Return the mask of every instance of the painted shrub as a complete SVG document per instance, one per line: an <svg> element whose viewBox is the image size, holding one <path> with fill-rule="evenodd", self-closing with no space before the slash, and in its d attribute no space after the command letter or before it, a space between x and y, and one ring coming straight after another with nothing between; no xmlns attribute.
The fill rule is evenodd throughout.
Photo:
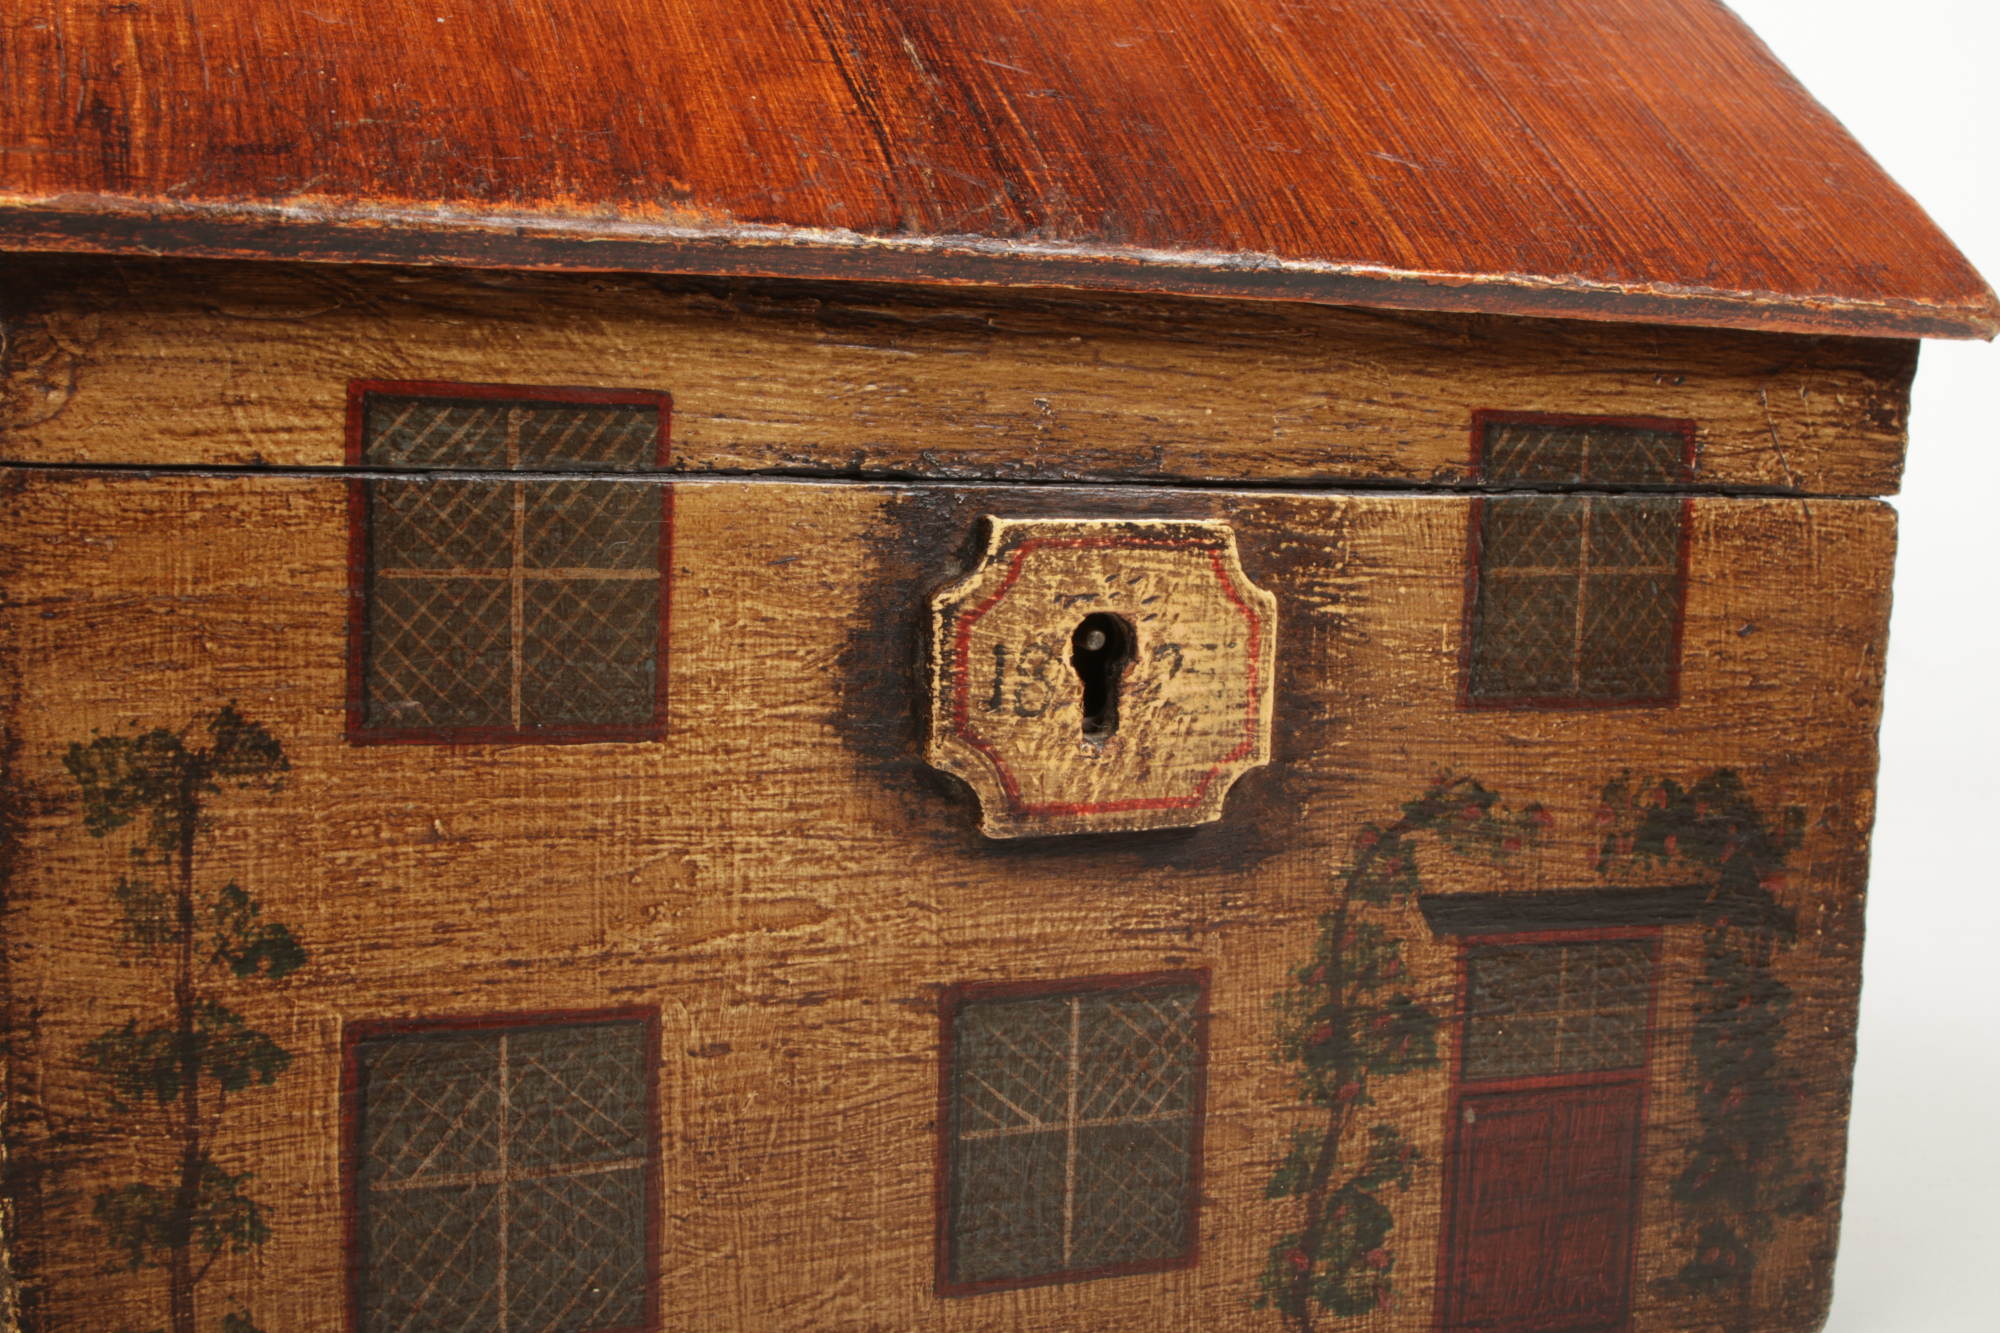
<svg viewBox="0 0 2000 1333"><path fill-rule="evenodd" d="M1267 1187L1266 1198L1297 1200L1299 1226L1271 1245L1254 1305L1277 1310L1303 1333L1309 1333L1320 1314L1343 1318L1391 1306L1394 1299L1393 1209L1383 1196L1388 1186L1407 1191L1418 1155L1391 1121L1368 1124L1364 1143L1354 1132L1367 1118L1372 1082L1437 1065L1440 1016L1410 995L1401 941L1371 917L1422 892L1418 847L1426 834L1450 854L1506 860L1535 838L1550 821L1539 805L1510 813L1496 793L1473 778L1440 775L1387 826L1366 823L1354 839L1348 865L1333 877L1333 892L1311 957L1291 968L1292 984L1276 997L1278 1057L1290 1066L1298 1099L1325 1112L1324 1125L1295 1133Z"/></svg>
<svg viewBox="0 0 2000 1333"><path fill-rule="evenodd" d="M147 1177L101 1190L94 1200L94 1217L108 1249L108 1271L164 1270L170 1333L195 1333L197 1289L219 1257L260 1247L270 1233L260 1206L246 1191L252 1172L231 1173L215 1160L211 1141L233 1095L274 1082L290 1065L291 1054L225 1004L230 991L248 983L278 981L305 964L306 953L285 925L264 920L258 902L233 881L211 891L197 884L197 855L213 801L226 787L278 790L289 766L278 739L230 706L197 718L177 732L159 728L135 735L100 736L70 746L63 763L81 788L83 827L100 839L131 826L131 868L111 886L128 961L146 964L164 982L161 1008L104 1032L89 1043L85 1056L107 1085L109 1109L147 1146L140 1159L160 1163ZM257 1333L249 1313L228 1310L215 1324L220 1333Z"/></svg>

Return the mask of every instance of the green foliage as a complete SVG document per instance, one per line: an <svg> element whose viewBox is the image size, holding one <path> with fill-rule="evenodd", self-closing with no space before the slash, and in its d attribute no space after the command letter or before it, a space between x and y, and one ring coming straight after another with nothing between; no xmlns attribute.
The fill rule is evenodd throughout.
<svg viewBox="0 0 2000 1333"><path fill-rule="evenodd" d="M1267 1199L1296 1198L1304 1205L1304 1226L1271 1246L1254 1305L1277 1310L1307 1331L1319 1310L1344 1318L1392 1305L1395 1256L1387 1243L1395 1218L1380 1194L1387 1186L1408 1190L1417 1156L1391 1123L1374 1124L1366 1157L1342 1177L1340 1150L1359 1108L1372 1105L1371 1081L1437 1066L1440 1017L1411 994L1400 939L1361 912L1395 907L1421 892L1420 850L1427 839L1454 855L1503 862L1537 837L1552 822L1539 805L1513 814L1477 780L1443 774L1401 809L1402 818L1389 825L1365 824L1356 836L1310 958L1290 969L1290 985L1274 999L1278 1059L1289 1065L1298 1099L1328 1112L1324 1128L1295 1132L1266 1189Z"/></svg>
<svg viewBox="0 0 2000 1333"><path fill-rule="evenodd" d="M230 1174L205 1157L200 1160L193 1206L185 1211L178 1208L174 1191L146 1183L132 1183L101 1191L95 1198L94 1215L109 1244L121 1256L105 1270L131 1272L168 1266L174 1250L185 1247L208 1259L225 1250L238 1255L264 1243L270 1233L259 1205L243 1192L253 1173Z"/></svg>
<svg viewBox="0 0 2000 1333"><path fill-rule="evenodd" d="M184 1037L178 1028L161 1025L141 1027L137 1019L129 1019L123 1027L104 1032L85 1046L87 1059L112 1087L111 1106L122 1113L147 1100L166 1106L180 1100L189 1071L212 1080L224 1093L236 1093L254 1085L268 1086L289 1067L292 1056L262 1032L247 1027L242 1017L210 997L196 1001L193 1030Z"/></svg>
<svg viewBox="0 0 2000 1333"><path fill-rule="evenodd" d="M63 762L82 790L84 826L92 836L102 838L144 815L147 821L145 843L162 856L171 855L193 836L204 798L220 793L222 780L240 787L278 788L289 765L276 738L261 725L245 720L232 703L176 733L159 727L134 736L97 736L88 743L72 743ZM198 727L208 733L209 745L201 750L188 748L185 735Z"/></svg>
<svg viewBox="0 0 2000 1333"><path fill-rule="evenodd" d="M1370 1128L1371 1142L1368 1157L1347 1183L1361 1190L1373 1190L1389 1183L1405 1191L1412 1181L1418 1156L1414 1148L1403 1139L1400 1130L1392 1123L1380 1122ZM1305 1131L1295 1131L1291 1146L1266 1188L1266 1198L1273 1199L1302 1196L1315 1172L1324 1141L1321 1135Z"/></svg>
<svg viewBox="0 0 2000 1333"><path fill-rule="evenodd" d="M85 1047L85 1058L110 1085L110 1106L120 1114L149 1099L163 1105L178 1101L183 1081L182 1046L174 1029L162 1026L141 1027L136 1018L91 1040Z"/></svg>
<svg viewBox="0 0 2000 1333"><path fill-rule="evenodd" d="M1774 952L1796 940L1796 917L1777 896L1786 884L1786 859L1801 843L1806 813L1799 807L1786 807L1776 829L1767 823L1733 770L1716 770L1686 789L1670 780L1645 785L1627 773L1606 785L1597 818L1604 832L1598 859L1599 873L1612 874L1621 863L1694 870L1713 884L1697 918L1703 930L1702 976L1695 986L1691 1059L1699 1136L1671 1191L1684 1216L1682 1241L1689 1255L1675 1276L1681 1290L1711 1293L1744 1288L1758 1261L1758 1245L1772 1236L1771 1216L1813 1211L1824 1204L1824 1184L1801 1173L1790 1149L1793 1111L1803 1094L1781 1057L1793 992L1770 970Z"/></svg>
<svg viewBox="0 0 2000 1333"><path fill-rule="evenodd" d="M285 924L261 920L261 904L232 881L213 897L194 893L196 918L207 923L210 933L208 962L226 968L240 980L262 975L277 981L304 965L307 955ZM174 895L155 888L151 881L135 876L121 876L111 891L121 914L121 946L129 956L148 959L181 942Z"/></svg>
<svg viewBox="0 0 2000 1333"><path fill-rule="evenodd" d="M261 905L231 881L217 896L208 913L214 925L212 960L226 966L239 980L261 974L276 981L305 965L306 953L284 924L259 921Z"/></svg>
<svg viewBox="0 0 2000 1333"><path fill-rule="evenodd" d="M63 762L80 787L85 831L100 839L136 823L130 851L134 868L110 890L122 920L121 946L129 959L160 963L170 990L167 1012L154 1022L134 1017L87 1043L86 1058L108 1085L111 1110L121 1114L149 1105L167 1113L180 1173L173 1188L142 1180L106 1189L95 1198L95 1217L109 1248L117 1255L110 1272L169 1267L198 1253L205 1261L192 1270L196 1284L219 1253L246 1253L270 1234L259 1206L243 1192L251 1174L232 1175L213 1162L204 1143L230 1094L273 1083L290 1066L292 1055L223 1002L214 983L282 980L305 964L308 955L287 926L262 919L261 905L233 881L210 895L195 886L196 841L206 826L207 804L226 787L279 789L289 766L279 742L264 726L245 720L232 703L173 732L160 727L132 735L99 736L70 746ZM193 1284L169 1285L172 1327L193 1328ZM258 1333L247 1311L237 1310L219 1320L219 1333Z"/></svg>
<svg viewBox="0 0 2000 1333"><path fill-rule="evenodd" d="M1792 943L1796 937L1796 918L1774 894L1786 884L1786 855L1801 844L1806 815L1802 806L1786 807L1779 829L1769 829L1735 771L1724 769L1708 774L1686 791L1670 779L1642 789L1627 772L1604 787L1597 819L1605 830L1597 862L1600 873L1608 873L1620 857L1646 865L1691 864L1713 877L1714 887L1702 913L1703 923L1760 935L1768 942Z"/></svg>
<svg viewBox="0 0 2000 1333"><path fill-rule="evenodd" d="M152 956L159 950L178 942L179 933L175 917L175 899L171 893L156 888L150 881L136 875L119 877L111 892L122 917L121 947L129 955L143 958Z"/></svg>
<svg viewBox="0 0 2000 1333"><path fill-rule="evenodd" d="M1265 1190L1265 1198L1273 1200L1304 1195L1310 1186L1323 1142L1323 1136L1319 1131L1301 1129L1293 1131L1289 1148L1283 1155Z"/></svg>
<svg viewBox="0 0 2000 1333"><path fill-rule="evenodd" d="M1395 1256L1387 1247L1387 1238L1395 1223L1390 1209L1373 1194L1344 1185L1329 1196L1327 1221L1315 1230L1316 1240L1310 1243L1302 1233L1288 1233L1272 1248L1260 1280L1259 1308L1273 1308L1294 1321L1310 1320L1314 1305L1342 1319L1391 1305Z"/></svg>
<svg viewBox="0 0 2000 1333"><path fill-rule="evenodd" d="M226 1093L240 1092L252 1085L269 1086L290 1066L292 1056L264 1033L247 1027L241 1017L213 999L202 999L197 1010L195 1036L197 1061L201 1072L213 1080Z"/></svg>
<svg viewBox="0 0 2000 1333"><path fill-rule="evenodd" d="M1362 1167L1325 1198L1324 1221L1312 1231L1311 1241L1301 1232L1286 1234L1271 1248L1259 1284L1258 1308L1275 1308L1294 1321L1309 1323L1313 1304L1342 1318L1389 1306L1393 1301L1394 1252L1387 1248L1395 1217L1378 1193L1392 1183L1402 1192L1410 1186L1418 1156L1393 1124L1380 1123L1372 1127L1370 1151ZM1321 1140L1317 1135L1299 1135L1267 1190L1267 1198L1302 1195L1312 1177Z"/></svg>
<svg viewBox="0 0 2000 1333"><path fill-rule="evenodd" d="M1366 1099L1365 1085L1372 1075L1387 1076L1436 1065L1438 1017L1400 987L1408 984L1400 943L1375 923L1340 925L1327 921L1313 959L1293 970L1293 986L1274 1000L1279 1017L1277 1033L1280 1058L1295 1065L1294 1083L1301 1100L1328 1106Z"/></svg>

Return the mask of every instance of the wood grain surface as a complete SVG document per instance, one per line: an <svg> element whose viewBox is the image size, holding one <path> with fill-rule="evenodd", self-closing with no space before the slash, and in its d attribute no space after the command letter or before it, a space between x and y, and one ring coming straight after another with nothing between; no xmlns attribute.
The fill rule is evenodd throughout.
<svg viewBox="0 0 2000 1333"><path fill-rule="evenodd" d="M1412 315L1287 305L1033 291L944 294L917 288L264 265L16 258L7 272L5 377L0 380L0 457L23 463L339 467L346 459L346 385L360 378L661 390L673 397L669 467L692 472L762 471L844 476L1271 483L1473 483L1475 413L1526 412L1694 420L1698 488L1848 495L1893 493L1900 475L1916 343L1459 315Z"/></svg>
<svg viewBox="0 0 2000 1333"><path fill-rule="evenodd" d="M624 0L536 0L502 10L467 0L388 10L350 0L175 7L32 0L9 11L0 61L0 246L26 248L1127 288L1398 306L1905 336L1992 336L2000 321L1994 293L1920 209L1716 0L1531 0L1498 9L1477 0L1349 0L1309 7L1258 0L1158 6L1129 0L1067 0L1023 9L865 0L706 0L663 7Z"/></svg>
<svg viewBox="0 0 2000 1333"><path fill-rule="evenodd" d="M1665 888L1699 877L1698 848L1605 868L1606 831L1625 827L1605 788L1629 772L1632 793L1732 770L1758 812L1798 809L1798 844L1764 886L1797 921L1767 967L1792 995L1780 1045L1786 1141L1811 1189L1757 1214L1754 1275L1705 1296L1675 1284L1705 1253L1675 1190L1705 1131L1694 997L1716 964L1712 933L1675 916L1662 930L1632 1309L1634 1331L1814 1329L1826 1308L1836 1234L1894 519L1879 501L1696 497L1678 707L1469 713L1457 707L1469 497L691 479L675 485L668 728L653 742L592 745L351 746L345 739L348 497L338 476L136 476L19 468L5 474L0 678L8 804L8 1124L24 1327L40 1331L158 1327L165 1306L157 1273L111 1274L90 1200L148 1160L148 1139L107 1109L88 1043L158 1004L159 977L124 960L108 887L132 866L119 837L90 837L65 755L73 743L182 726L231 702L284 745L284 788L221 791L200 839L203 880L231 880L289 926L308 961L239 1002L248 1020L293 1054L281 1078L233 1098L214 1151L264 1207L270 1237L252 1253L222 1256L202 1285L201 1329L241 1307L268 1333L328 1330L346 1299L341 1109L343 1033L352 1025L546 1011L658 1011L660 1325L674 1329L1284 1329L1295 1325L1251 1302L1299 1207L1268 1186L1293 1132L1325 1124L1278 1047L1272 998L1305 981L1336 889L1443 769L1479 779L1537 832L1528 845L1463 856L1429 833L1407 835L1428 895ZM1287 637L1277 680L1274 762L1238 782L1221 821L1191 830L1092 838L988 840L969 792L923 762L925 608L987 516L1153 516L1228 521L1250 579L1275 593ZM934 1290L940 1000L948 986L1206 970L1209 1042L1198 1265L943 1300ZM1448 1061L1378 1083L1371 1115L1395 1126L1413 1153L1379 1265L1395 1289L1339 1328L1400 1333L1433 1328L1453 1076ZM1413 996L1455 1013L1458 947L1405 897L1366 916L1400 937ZM213 416L237 446L292 429L297 403L240 388Z"/></svg>

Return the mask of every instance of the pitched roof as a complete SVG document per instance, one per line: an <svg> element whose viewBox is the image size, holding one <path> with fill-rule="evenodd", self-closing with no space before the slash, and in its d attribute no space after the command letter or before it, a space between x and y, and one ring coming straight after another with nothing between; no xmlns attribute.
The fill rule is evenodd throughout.
<svg viewBox="0 0 2000 1333"><path fill-rule="evenodd" d="M1712 0L558 0L104 5L96 0L29 0L13 7L0 65L0 248L1080 286L1894 336L1993 336L2000 302L1960 253L1731 12Z"/></svg>

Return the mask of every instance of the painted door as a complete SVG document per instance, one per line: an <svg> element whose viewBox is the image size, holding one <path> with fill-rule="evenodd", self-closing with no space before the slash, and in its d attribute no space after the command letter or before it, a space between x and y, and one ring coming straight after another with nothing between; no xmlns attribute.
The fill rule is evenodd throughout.
<svg viewBox="0 0 2000 1333"><path fill-rule="evenodd" d="M1629 1322L1656 946L1650 938L1577 937L1468 945L1462 970L1464 1030L1460 1051L1442 1323L1450 1333L1614 1333Z"/></svg>

